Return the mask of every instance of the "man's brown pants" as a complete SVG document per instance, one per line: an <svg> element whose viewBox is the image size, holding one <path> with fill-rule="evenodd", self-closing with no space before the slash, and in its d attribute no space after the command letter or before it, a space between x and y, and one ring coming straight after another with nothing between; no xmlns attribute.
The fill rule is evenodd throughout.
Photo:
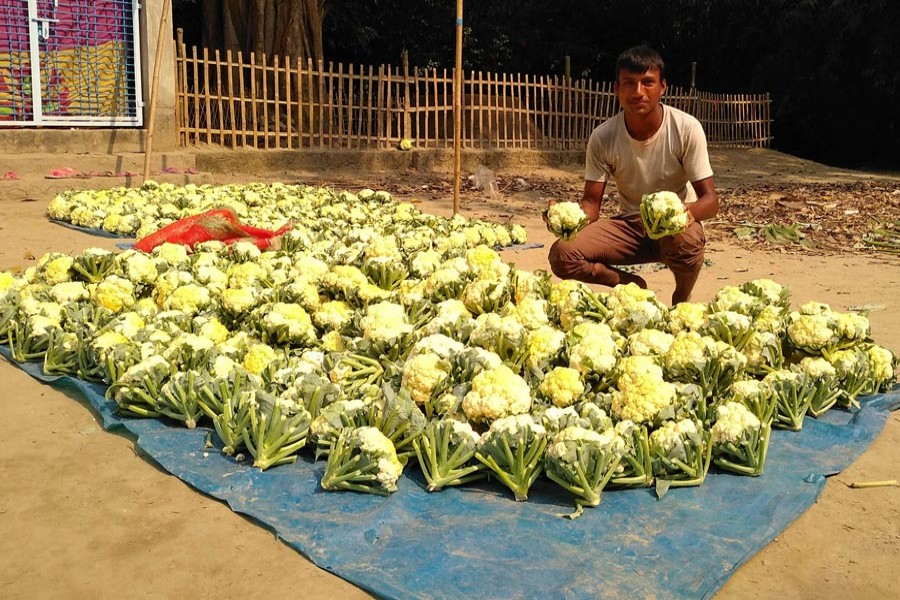
<svg viewBox="0 0 900 600"><path fill-rule="evenodd" d="M700 223L694 222L684 233L653 240L646 236L639 213L605 219L600 219L590 224L573 240L568 241L558 240L551 246L548 259L553 273L562 279L574 279L589 283L612 286L620 282L620 272L613 266L661 262L675 274L676 281L696 277L702 267L706 240L705 233Z"/></svg>

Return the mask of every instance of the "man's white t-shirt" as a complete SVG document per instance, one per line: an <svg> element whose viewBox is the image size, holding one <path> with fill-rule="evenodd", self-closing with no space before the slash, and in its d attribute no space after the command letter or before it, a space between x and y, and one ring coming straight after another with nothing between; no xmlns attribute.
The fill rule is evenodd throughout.
<svg viewBox="0 0 900 600"><path fill-rule="evenodd" d="M587 144L585 177L586 181L605 182L614 179L619 194L622 214L638 213L642 195L662 191L676 192L684 203L696 202L697 196L689 182L710 178L713 174L709 160L706 138L699 120L686 113L663 104L663 119L659 130L646 141L634 140L627 132L623 111L595 128Z"/></svg>

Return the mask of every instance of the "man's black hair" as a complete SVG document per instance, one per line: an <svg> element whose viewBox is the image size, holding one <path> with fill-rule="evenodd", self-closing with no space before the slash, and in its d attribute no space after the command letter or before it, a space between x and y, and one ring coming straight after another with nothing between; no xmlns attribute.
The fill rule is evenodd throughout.
<svg viewBox="0 0 900 600"><path fill-rule="evenodd" d="M646 45L642 45L629 48L621 53L617 59L615 71L615 78L618 82L620 72L623 70L633 73L644 73L651 69L659 69L661 82L666 79L665 69L665 65L663 60L659 53Z"/></svg>

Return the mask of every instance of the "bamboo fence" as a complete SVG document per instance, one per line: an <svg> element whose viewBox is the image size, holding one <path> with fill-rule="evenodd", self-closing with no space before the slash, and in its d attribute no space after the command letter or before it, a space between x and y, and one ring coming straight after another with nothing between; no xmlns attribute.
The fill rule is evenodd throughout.
<svg viewBox="0 0 900 600"><path fill-rule="evenodd" d="M177 122L181 144L266 149L393 149L405 138L416 148L448 148L453 146L453 71L389 66L357 66L237 53L191 49L190 56L179 35L176 51ZM463 75L461 148L563 150L583 149L592 129L619 111L611 83L549 75L506 74L472 71ZM699 118L711 147L767 147L771 140L770 95L714 94L669 86L664 102Z"/></svg>

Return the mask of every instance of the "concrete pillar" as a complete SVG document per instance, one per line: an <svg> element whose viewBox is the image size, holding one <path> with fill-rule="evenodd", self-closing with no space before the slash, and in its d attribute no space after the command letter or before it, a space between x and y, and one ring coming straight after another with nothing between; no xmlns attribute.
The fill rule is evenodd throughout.
<svg viewBox="0 0 900 600"><path fill-rule="evenodd" d="M153 145L153 152L174 149L178 144L176 113L175 46L174 41L171 5L164 25L163 50L160 63ZM144 128L149 124L149 114L153 75L163 6L172 0L143 0L140 18L141 40L143 107Z"/></svg>

